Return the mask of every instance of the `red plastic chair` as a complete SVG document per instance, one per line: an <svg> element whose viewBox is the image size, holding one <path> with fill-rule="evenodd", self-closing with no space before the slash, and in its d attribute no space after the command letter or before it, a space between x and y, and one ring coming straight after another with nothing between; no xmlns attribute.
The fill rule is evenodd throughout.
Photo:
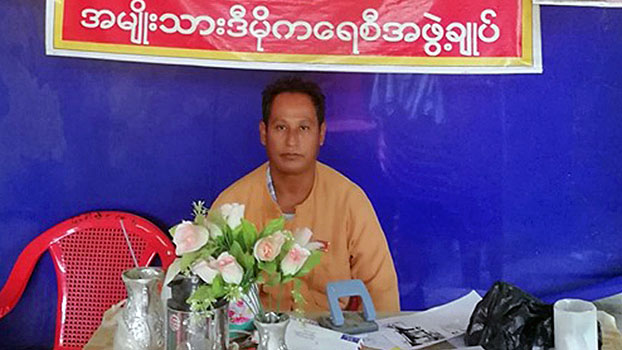
<svg viewBox="0 0 622 350"><path fill-rule="evenodd" d="M140 266L147 266L157 253L166 269L175 258L174 247L168 238L157 226L145 219L129 213L114 211L100 211L87 213L71 218L51 228L30 242L19 256L4 286L0 292L0 318L10 312L19 300L38 260L45 250L49 250L55 265L57 277L58 295L56 329L54 350L82 349L99 325L106 310L127 296L124 284L121 279L121 273L134 265L120 222L121 218Z"/></svg>

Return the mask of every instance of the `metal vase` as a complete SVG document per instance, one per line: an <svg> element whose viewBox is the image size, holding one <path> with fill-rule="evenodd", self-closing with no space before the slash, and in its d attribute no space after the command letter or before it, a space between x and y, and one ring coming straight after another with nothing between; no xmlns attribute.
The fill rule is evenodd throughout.
<svg viewBox="0 0 622 350"><path fill-rule="evenodd" d="M127 290L128 298L117 327L114 340L114 350L164 350L164 335L163 308L159 292L164 276L163 269L155 267L140 267L127 270L122 273L122 278Z"/></svg>
<svg viewBox="0 0 622 350"><path fill-rule="evenodd" d="M196 313L176 309L169 304L167 308L167 350L227 350L229 345L229 327L228 304L224 299L221 303L216 305L209 316L204 316Z"/></svg>
<svg viewBox="0 0 622 350"><path fill-rule="evenodd" d="M259 288L257 284L252 284L249 289L247 293L242 295L242 300L248 307L255 316L264 314L264 310L261 301L259 293Z"/></svg>
<svg viewBox="0 0 622 350"><path fill-rule="evenodd" d="M259 336L259 341L257 350L287 350L287 347L285 343L285 335L286 329L289 323L289 317L287 314L270 312L266 314L256 316L254 320L255 327L257 328Z"/></svg>

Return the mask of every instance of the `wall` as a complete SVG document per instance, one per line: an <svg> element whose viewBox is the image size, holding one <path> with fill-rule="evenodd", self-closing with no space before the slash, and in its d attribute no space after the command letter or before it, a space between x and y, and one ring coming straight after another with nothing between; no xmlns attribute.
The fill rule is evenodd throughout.
<svg viewBox="0 0 622 350"><path fill-rule="evenodd" d="M366 189L384 227L398 270L403 309L420 309L450 300L474 288L484 293L495 280L504 280L550 302L560 296L600 297L620 291L622 209L622 65L622 10L542 7L544 75L515 76L462 76L306 73L327 91L328 136L319 158L342 172ZM209 202L227 185L266 159L257 134L261 88L283 72L225 70L48 57L44 56L44 0L7 0L0 2L0 233L0 283L4 283L19 252L30 240L59 221L82 212L99 209L128 210L145 216L165 228L190 215L190 201L202 198ZM11 349L51 345L54 333L56 288L51 259L42 258L19 305L0 322L0 348Z"/></svg>

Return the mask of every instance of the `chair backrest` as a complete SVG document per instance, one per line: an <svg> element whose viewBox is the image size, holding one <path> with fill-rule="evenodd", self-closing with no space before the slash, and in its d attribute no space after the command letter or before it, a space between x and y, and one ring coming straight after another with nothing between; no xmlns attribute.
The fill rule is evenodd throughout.
<svg viewBox="0 0 622 350"><path fill-rule="evenodd" d="M6 283L0 292L0 318L7 314L17 303L23 292L39 257L48 249L54 262L57 276L58 294L56 330L54 350L82 349L99 325L106 310L127 296L124 284L121 279L121 272L135 266L121 226L122 219L140 267L148 265L157 253L165 269L175 259L174 246L168 238L157 226L145 219L129 213L114 211L99 211L86 213L69 219L51 228L30 242L18 257Z"/></svg>

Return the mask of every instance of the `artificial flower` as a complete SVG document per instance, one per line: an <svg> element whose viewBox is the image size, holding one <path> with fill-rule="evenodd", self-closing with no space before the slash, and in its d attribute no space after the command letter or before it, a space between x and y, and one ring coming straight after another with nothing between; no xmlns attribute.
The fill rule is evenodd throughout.
<svg viewBox="0 0 622 350"><path fill-rule="evenodd" d="M286 240L286 236L281 231L277 231L269 236L262 238L255 243L253 251L253 254L256 259L261 261L268 262L273 261L280 253L282 247Z"/></svg>
<svg viewBox="0 0 622 350"><path fill-rule="evenodd" d="M232 255L227 252L222 252L216 260L214 265L221 274L223 278L226 283L235 284L239 284L242 280L243 275L244 271L241 266Z"/></svg>
<svg viewBox="0 0 622 350"><path fill-rule="evenodd" d="M209 232L212 239L222 236L222 231L220 227L214 223L206 220L205 223L205 225Z"/></svg>
<svg viewBox="0 0 622 350"><path fill-rule="evenodd" d="M293 235L294 237L294 241L300 246L310 251L312 251L325 248L325 244L321 242L314 241L310 241L312 235L312 231L306 227L296 229Z"/></svg>
<svg viewBox="0 0 622 350"><path fill-rule="evenodd" d="M219 273L218 268L217 270L214 263L215 261L212 257L209 262L203 259L191 266L191 271L197 275L205 282L211 284L213 280Z"/></svg>
<svg viewBox="0 0 622 350"><path fill-rule="evenodd" d="M285 221L282 217L270 221L263 231L258 232L253 224L244 220L245 205L235 203L225 204L210 211L205 208L203 201L193 202L194 222L184 221L169 230L173 238L178 256L167 271L165 284L168 286L176 275L199 276L200 283L187 300L192 311L207 312L214 308L218 300L226 299L232 301L243 299L251 311L258 316L265 313L258 297L257 284L284 281L299 278L319 262L320 253L314 250L325 248L325 243L310 241L313 234L309 228L298 229L293 233L283 228ZM303 299L299 289L301 285L295 283L292 294L297 303L302 303ZM288 247L286 252L283 247Z"/></svg>
<svg viewBox="0 0 622 350"><path fill-rule="evenodd" d="M168 286L169 283L173 280L175 276L181 272L181 258L176 258L169 266L166 273L164 282L164 286Z"/></svg>
<svg viewBox="0 0 622 350"><path fill-rule="evenodd" d="M177 225L173 239L173 241L176 246L176 255L180 256L185 253L197 251L207 243L209 238L209 231L204 226L198 225L188 221L182 221L182 224Z"/></svg>
<svg viewBox="0 0 622 350"><path fill-rule="evenodd" d="M294 275L300 270L311 254L310 250L300 246L298 243L295 243L281 262L281 269L284 276L290 275Z"/></svg>
<svg viewBox="0 0 622 350"><path fill-rule="evenodd" d="M244 216L245 205L237 203L232 203L230 204L228 203L221 206L219 210L223 218L227 223L228 226L232 229L234 229L241 224L241 221Z"/></svg>

